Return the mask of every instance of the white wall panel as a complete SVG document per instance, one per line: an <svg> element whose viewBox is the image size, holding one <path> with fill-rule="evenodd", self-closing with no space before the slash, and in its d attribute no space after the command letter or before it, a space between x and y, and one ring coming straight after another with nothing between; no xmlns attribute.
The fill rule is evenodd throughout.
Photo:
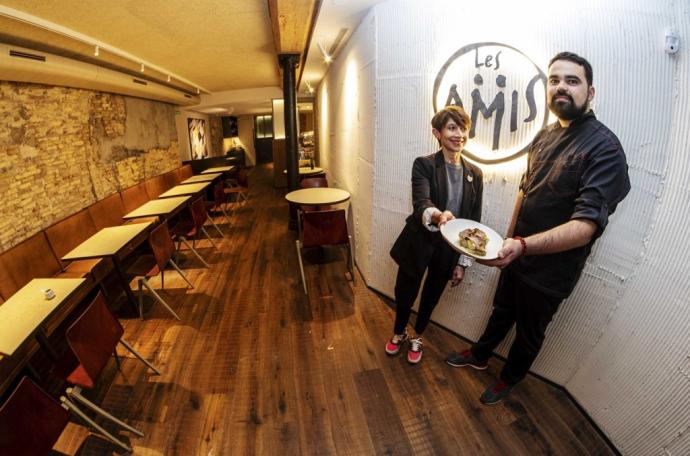
<svg viewBox="0 0 690 456"><path fill-rule="evenodd" d="M346 48L348 55L368 55L358 69L358 132L333 122L353 116L342 108L346 71L344 61L333 66L319 93L327 111L321 144L329 144L328 168L342 185L352 185L349 172L363 173L356 180L355 217L356 231L367 256L365 278L370 286L392 297L396 266L387 254L411 210L410 172L414 157L434 152L437 146L430 132L433 85L439 69L457 49L476 42L501 42L517 48L545 71L550 56L567 49L587 57L594 67L595 113L620 139L628 157L632 189L596 245L574 292L562 305L547 332L547 341L532 370L566 387L625 455L690 454L690 275L687 263L690 187L689 128L690 82L690 5L687 0L652 2L641 0L581 1L571 5L544 1L514 2L506 0L471 4L467 2L394 0L376 6L370 13ZM433 317L435 321L475 341L480 336L489 315L499 271L475 265L460 288L446 291ZM483 222L505 233L519 180L525 165L524 159L504 165L481 165L485 175ZM674 26L681 35L681 51L673 57L663 52L664 31ZM344 151L355 134L360 161L346 159ZM505 356L512 334L497 350ZM363 223L371 210L371 225ZM362 107L375 99L375 108ZM370 209L363 200L370 197Z"/></svg>
<svg viewBox="0 0 690 456"><path fill-rule="evenodd" d="M317 94L319 106L319 117L318 121L320 148L320 163L327 171L330 186L346 189L351 193L348 215L349 232L353 236L356 261L365 278L370 268L372 222L372 208L374 181L376 97L375 86L376 70L375 19L373 14L368 13L330 67L327 75L320 85Z"/></svg>

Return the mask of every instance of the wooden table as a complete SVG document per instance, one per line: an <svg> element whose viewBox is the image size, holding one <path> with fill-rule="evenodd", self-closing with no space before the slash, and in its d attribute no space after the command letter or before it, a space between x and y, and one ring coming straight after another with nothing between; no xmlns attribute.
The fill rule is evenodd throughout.
<svg viewBox="0 0 690 456"><path fill-rule="evenodd" d="M236 168L236 166L232 165L228 165L230 166L225 166L209 168L201 172L201 174L218 173L230 172Z"/></svg>
<svg viewBox="0 0 690 456"><path fill-rule="evenodd" d="M199 193L203 191L212 184L209 182L201 182L199 183L179 185L172 188L158 196L158 198L165 198L181 196L186 195L194 195Z"/></svg>
<svg viewBox="0 0 690 456"><path fill-rule="evenodd" d="M214 180L218 177L222 175L222 173L209 173L205 174L201 174L193 176L179 183L182 184L190 184L204 182L209 182Z"/></svg>
<svg viewBox="0 0 690 456"><path fill-rule="evenodd" d="M312 167L299 167L298 169L299 175L300 177L304 177L317 174L321 174L325 172L326 171L322 168L318 167L310 168ZM283 173L287 175L287 170L284 170Z"/></svg>
<svg viewBox="0 0 690 456"><path fill-rule="evenodd" d="M136 300L124 272L120 259L125 257L146 239L146 235L152 226L152 222L139 223L103 228L60 259L64 261L95 258L110 257L127 296L134 309L138 311Z"/></svg>
<svg viewBox="0 0 690 456"><path fill-rule="evenodd" d="M153 200L149 201L133 211L122 217L125 219L131 219L155 216L163 216L170 217L180 210L191 197L189 196L181 196L177 197L173 197Z"/></svg>
<svg viewBox="0 0 690 456"><path fill-rule="evenodd" d="M41 278L32 280L14 294L4 303L0 307L0 353L10 357L25 341L39 330L45 321L51 317L58 307L77 291L81 285L85 283L87 279L79 278ZM45 299L43 290L52 289L56 296L50 300Z"/></svg>
<svg viewBox="0 0 690 456"><path fill-rule="evenodd" d="M295 204L309 206L324 206L341 203L349 200L350 194L345 190L329 187L319 187L317 188L309 188L292 191L285 195L286 200Z"/></svg>

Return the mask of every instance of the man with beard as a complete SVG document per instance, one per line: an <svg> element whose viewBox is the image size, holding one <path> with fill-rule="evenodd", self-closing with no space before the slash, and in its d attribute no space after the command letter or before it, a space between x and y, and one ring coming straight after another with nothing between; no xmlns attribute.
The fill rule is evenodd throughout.
<svg viewBox="0 0 690 456"><path fill-rule="evenodd" d="M482 336L470 349L450 354L445 361L453 367L469 366L482 371L497 345L504 339L512 325L516 324L516 336L497 382L484 391L479 400L484 404L494 404L504 399L516 384L524 378L542 346L546 328L562 301L569 296L578 280L595 241L603 232L611 215L630 190L626 158L618 138L596 118L588 107L595 93L592 83L592 68L588 61L572 52L563 52L550 59L547 86L547 104L559 120L539 132L529 147L528 166L522 178L508 233L496 260L481 263L503 269L495 295L493 311Z"/></svg>

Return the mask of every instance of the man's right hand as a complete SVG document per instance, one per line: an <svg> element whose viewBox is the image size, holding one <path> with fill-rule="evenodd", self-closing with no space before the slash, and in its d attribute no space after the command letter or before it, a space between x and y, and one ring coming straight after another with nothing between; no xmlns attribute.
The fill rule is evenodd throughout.
<svg viewBox="0 0 690 456"><path fill-rule="evenodd" d="M520 241L512 238L508 238L504 240L502 248L497 253L498 258L491 260L484 260L478 259L477 262L486 266L495 267L502 269L507 266L522 255L523 251L523 247Z"/></svg>

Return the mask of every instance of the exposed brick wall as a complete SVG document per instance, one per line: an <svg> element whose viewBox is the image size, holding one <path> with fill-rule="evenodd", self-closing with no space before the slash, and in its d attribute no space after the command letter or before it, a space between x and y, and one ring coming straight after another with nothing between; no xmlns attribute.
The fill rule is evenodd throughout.
<svg viewBox="0 0 690 456"><path fill-rule="evenodd" d="M173 106L163 103L80 89L1 81L0 89L0 251L4 251L43 228L115 192L154 176L176 168L180 165Z"/></svg>

